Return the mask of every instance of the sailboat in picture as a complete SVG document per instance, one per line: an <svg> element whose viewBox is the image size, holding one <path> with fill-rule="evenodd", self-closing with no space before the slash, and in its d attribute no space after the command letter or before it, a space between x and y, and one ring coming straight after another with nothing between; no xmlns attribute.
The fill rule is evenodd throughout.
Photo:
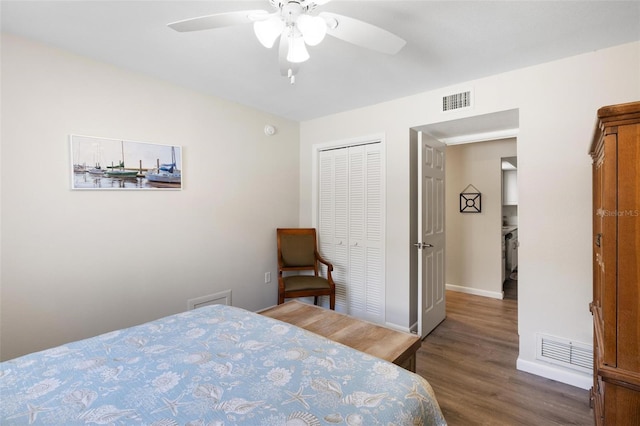
<svg viewBox="0 0 640 426"><path fill-rule="evenodd" d="M99 143L94 143L95 150L94 159L94 166L86 171L91 175L100 176L104 174L105 170L101 165L102 161L102 148Z"/></svg>
<svg viewBox="0 0 640 426"><path fill-rule="evenodd" d="M148 182L152 184L158 183L163 184L181 184L181 170L177 168L175 152L175 147L171 147L172 156L171 163L163 164L159 164L157 168L151 169L146 172L145 176Z"/></svg>
<svg viewBox="0 0 640 426"><path fill-rule="evenodd" d="M104 175L108 177L122 178L133 177L137 177L138 173L138 170L129 170L125 169L124 160L124 143L125 142L121 141L121 145L122 159L117 166L107 166L107 170L105 170Z"/></svg>

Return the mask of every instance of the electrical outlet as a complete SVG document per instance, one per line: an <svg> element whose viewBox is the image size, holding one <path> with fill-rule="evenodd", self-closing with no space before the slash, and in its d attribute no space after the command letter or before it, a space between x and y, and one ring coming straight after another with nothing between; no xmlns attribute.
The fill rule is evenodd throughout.
<svg viewBox="0 0 640 426"><path fill-rule="evenodd" d="M264 282L266 283L270 283L271 281L271 272L265 272L264 278Z"/></svg>

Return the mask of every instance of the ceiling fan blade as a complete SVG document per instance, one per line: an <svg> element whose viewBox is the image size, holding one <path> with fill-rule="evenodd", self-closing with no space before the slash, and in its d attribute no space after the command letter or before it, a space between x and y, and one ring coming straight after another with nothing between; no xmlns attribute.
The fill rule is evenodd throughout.
<svg viewBox="0 0 640 426"><path fill-rule="evenodd" d="M167 25L176 31L183 32L196 31L212 29L255 22L257 20L266 19L269 13L263 10L244 10L217 14L192 18L174 22Z"/></svg>
<svg viewBox="0 0 640 426"><path fill-rule="evenodd" d="M407 44L405 40L390 32L374 25L349 17L337 14L322 11L319 15L327 21L327 33L335 37L353 44L373 50L392 55L397 53Z"/></svg>

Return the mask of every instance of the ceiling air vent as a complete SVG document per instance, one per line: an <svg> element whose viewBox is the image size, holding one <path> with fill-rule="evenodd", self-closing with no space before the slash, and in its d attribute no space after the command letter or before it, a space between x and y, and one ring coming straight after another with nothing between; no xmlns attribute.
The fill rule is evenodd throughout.
<svg viewBox="0 0 640 426"><path fill-rule="evenodd" d="M443 95L442 102L442 111L444 112L466 108L472 107L472 100L471 91L466 91L460 93L444 96Z"/></svg>
<svg viewBox="0 0 640 426"><path fill-rule="evenodd" d="M537 336L537 359L560 365L584 372L591 373L593 366L593 347L582 343L574 342L554 336L539 334Z"/></svg>

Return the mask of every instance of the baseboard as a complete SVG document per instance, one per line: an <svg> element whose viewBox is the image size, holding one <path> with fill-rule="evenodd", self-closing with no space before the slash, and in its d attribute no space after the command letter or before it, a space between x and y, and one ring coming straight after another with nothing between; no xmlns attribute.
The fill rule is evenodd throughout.
<svg viewBox="0 0 640 426"><path fill-rule="evenodd" d="M529 373L567 384L583 389L588 390L593 386L593 377L584 373L570 371L563 368L547 364L543 364L536 362L528 361L518 358L516 368L521 371Z"/></svg>
<svg viewBox="0 0 640 426"><path fill-rule="evenodd" d="M383 323L385 324L381 324L384 326L391 329L408 333L416 334L416 332L412 331L412 327L401 326L397 324L388 322ZM417 328L417 323L416 326Z"/></svg>
<svg viewBox="0 0 640 426"><path fill-rule="evenodd" d="M467 287L450 284L446 284L446 289L448 290L470 294L486 297L497 299L503 299L504 297L503 292L494 292L483 290L476 289Z"/></svg>

